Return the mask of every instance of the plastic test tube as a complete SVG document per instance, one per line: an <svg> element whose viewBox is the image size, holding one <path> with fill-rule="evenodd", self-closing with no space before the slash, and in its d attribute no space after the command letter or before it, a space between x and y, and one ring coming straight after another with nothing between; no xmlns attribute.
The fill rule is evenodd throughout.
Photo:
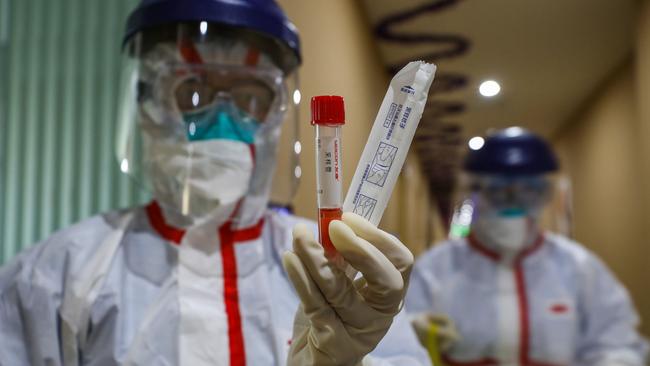
<svg viewBox="0 0 650 366"><path fill-rule="evenodd" d="M340 220L342 213L342 181L341 128L345 123L344 101L341 96L317 96L312 98L311 103L312 118L311 123L315 129L317 189L319 237L327 255L334 258L338 256L329 236L329 223L334 220Z"/></svg>

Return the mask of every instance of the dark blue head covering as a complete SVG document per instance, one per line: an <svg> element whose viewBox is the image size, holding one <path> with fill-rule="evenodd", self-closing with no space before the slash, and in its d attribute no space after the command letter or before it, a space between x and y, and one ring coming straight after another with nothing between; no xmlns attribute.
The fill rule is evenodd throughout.
<svg viewBox="0 0 650 366"><path fill-rule="evenodd" d="M464 170L471 173L484 174L515 175L537 175L558 171L558 163L556 157L548 143L538 136L520 127L511 127L499 131L487 137L485 143L482 148L475 150L470 150L464 162Z"/></svg>

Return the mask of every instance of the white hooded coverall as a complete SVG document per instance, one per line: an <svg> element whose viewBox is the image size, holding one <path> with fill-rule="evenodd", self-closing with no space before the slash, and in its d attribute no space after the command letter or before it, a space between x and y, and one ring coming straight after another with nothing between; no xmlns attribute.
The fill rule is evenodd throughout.
<svg viewBox="0 0 650 366"><path fill-rule="evenodd" d="M648 346L635 329L639 319L626 290L614 277L600 260L583 247L561 236L548 233L539 236L535 244L510 261L474 238L449 241L436 246L416 261L405 306L409 313L440 313L449 316L457 328L461 338L446 355L447 365L595 366L600 365L619 365L642 366L645 362Z"/></svg>
<svg viewBox="0 0 650 366"><path fill-rule="evenodd" d="M292 246L291 229L301 219L269 211L256 223L241 227L225 220L219 226L212 222L194 227L186 232L167 225L158 204L152 203L145 207L96 216L55 234L43 243L21 254L0 270L0 366L43 365L219 365L242 366L285 365L292 336L293 321L299 302L281 264L281 254ZM389 332L369 358L372 365L429 365L405 317L398 316Z"/></svg>

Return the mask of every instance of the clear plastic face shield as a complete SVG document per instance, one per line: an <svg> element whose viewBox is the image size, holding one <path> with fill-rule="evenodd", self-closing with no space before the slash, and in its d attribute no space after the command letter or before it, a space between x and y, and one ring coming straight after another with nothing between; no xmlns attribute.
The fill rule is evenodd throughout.
<svg viewBox="0 0 650 366"><path fill-rule="evenodd" d="M517 175L513 176L505 175L471 174L466 173L461 176L458 195L459 202L452 217L450 232L451 237L464 237L473 232L489 241L516 250L525 245L529 236L537 233L540 228L545 209L551 201L556 185L554 177L548 174L538 175Z"/></svg>
<svg viewBox="0 0 650 366"><path fill-rule="evenodd" d="M476 203L476 215L488 215L506 217L515 217L531 215L538 217L545 205L550 201L552 190L552 182L550 177L545 175L517 176L485 175L474 175L469 178L471 191L475 193Z"/></svg>
<svg viewBox="0 0 650 366"><path fill-rule="evenodd" d="M272 39L252 32L200 22L161 27L141 32L133 37L125 47L126 66L122 75L122 95L120 121L116 150L120 168L149 190L166 212L178 216L180 223L188 224L206 217L221 207L236 207L243 204L263 211L271 193L271 184L276 165L276 155L282 161L283 171L278 171L278 183L285 191L274 196L278 200L290 201L297 185L295 170L298 163L292 140L297 140L297 104L291 99L298 88L296 77L287 70L295 69L295 65L288 67L292 55ZM278 144L283 129L289 145L278 155Z"/></svg>

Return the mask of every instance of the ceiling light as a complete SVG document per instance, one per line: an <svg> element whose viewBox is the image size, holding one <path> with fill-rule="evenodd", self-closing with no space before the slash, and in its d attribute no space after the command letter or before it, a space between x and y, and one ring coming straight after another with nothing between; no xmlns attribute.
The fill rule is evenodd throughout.
<svg viewBox="0 0 650 366"><path fill-rule="evenodd" d="M477 150L481 149L484 145L485 144L485 140L481 137L480 136L476 136L472 138L469 141L468 145L471 150Z"/></svg>
<svg viewBox="0 0 650 366"><path fill-rule="evenodd" d="M482 82L479 87L479 92L482 96L487 97L493 97L499 94L501 89L500 84L497 82L493 80L489 80Z"/></svg>

